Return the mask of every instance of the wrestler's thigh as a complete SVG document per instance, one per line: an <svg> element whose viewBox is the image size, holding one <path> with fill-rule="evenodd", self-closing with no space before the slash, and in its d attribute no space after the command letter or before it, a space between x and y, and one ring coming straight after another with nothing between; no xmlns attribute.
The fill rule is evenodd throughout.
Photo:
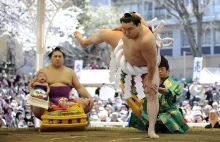
<svg viewBox="0 0 220 142"><path fill-rule="evenodd" d="M41 119L41 117L43 114L45 110L44 108L36 107L37 106L32 106L32 110L34 114L35 117L39 119Z"/></svg>
<svg viewBox="0 0 220 142"><path fill-rule="evenodd" d="M89 106L89 101L83 98L74 98L76 101L77 102L81 104L85 112L86 113L90 112L89 108L88 104Z"/></svg>
<svg viewBox="0 0 220 142"><path fill-rule="evenodd" d="M157 85L158 87L159 85L159 80L160 82L159 74L159 70L160 69L156 68L155 74L153 78L153 83Z"/></svg>
<svg viewBox="0 0 220 142"><path fill-rule="evenodd" d="M104 31L103 29L102 35L103 41L110 45L114 48L117 46L119 41L122 37L123 33L120 31L114 31L110 29L105 29Z"/></svg>
<svg viewBox="0 0 220 142"><path fill-rule="evenodd" d="M154 75L152 83L153 81L153 85L154 84L158 86L159 86L159 79L160 81L159 76L159 71L157 67ZM146 74L143 80L143 85L145 82L148 78L148 74Z"/></svg>

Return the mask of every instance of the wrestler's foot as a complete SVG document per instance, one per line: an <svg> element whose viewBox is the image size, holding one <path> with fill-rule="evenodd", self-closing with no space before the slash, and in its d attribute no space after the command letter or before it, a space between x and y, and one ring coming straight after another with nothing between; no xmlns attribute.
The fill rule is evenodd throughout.
<svg viewBox="0 0 220 142"><path fill-rule="evenodd" d="M82 48L86 48L88 45L87 43L86 45L86 40L84 39L82 35L79 31L75 31L74 34L75 37L80 44Z"/></svg>
<svg viewBox="0 0 220 142"><path fill-rule="evenodd" d="M148 129L148 137L154 139L158 139L160 137L154 132L156 131Z"/></svg>

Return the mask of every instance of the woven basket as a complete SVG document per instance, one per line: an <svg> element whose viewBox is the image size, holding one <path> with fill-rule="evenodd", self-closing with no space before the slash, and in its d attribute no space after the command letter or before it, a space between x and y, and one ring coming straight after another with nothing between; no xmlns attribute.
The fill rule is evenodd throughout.
<svg viewBox="0 0 220 142"><path fill-rule="evenodd" d="M86 114L78 115L74 115L58 116L54 116L48 115L48 113L46 110L43 116L42 114L42 118L41 116L42 122L40 128L41 131L51 131L68 130L73 130L80 131L85 130L86 127L88 122L87 121L87 116Z"/></svg>

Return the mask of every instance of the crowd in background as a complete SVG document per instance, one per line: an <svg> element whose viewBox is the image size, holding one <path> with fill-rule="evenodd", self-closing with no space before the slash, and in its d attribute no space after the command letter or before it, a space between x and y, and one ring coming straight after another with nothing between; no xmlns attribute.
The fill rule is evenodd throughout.
<svg viewBox="0 0 220 142"><path fill-rule="evenodd" d="M93 64L85 64L87 65L83 68L89 70L103 69L108 69L108 65L107 67L106 65L103 61L101 64L102 65L99 65L95 62L91 63Z"/></svg>
<svg viewBox="0 0 220 142"><path fill-rule="evenodd" d="M219 86L217 81L213 84L206 84L202 85L196 82L190 83L192 84L186 84L183 80L182 84L184 89L182 99L180 106L182 108L185 119L187 122L196 123L209 123L209 113L211 112L215 112L218 116L219 120L220 118L220 86Z"/></svg>
<svg viewBox="0 0 220 142"><path fill-rule="evenodd" d="M35 127L34 121L34 117L30 109L30 105L26 103L28 96L29 92L28 88L28 84L33 77L31 73L27 75L12 75L8 74L3 70L0 74L0 127L15 127L19 128L28 127ZM183 114L186 122L189 123L209 123L209 114L214 109L220 120L220 87L217 82L214 84L210 84L202 85L198 83L194 82L190 84L185 83L185 80L179 80L183 87L183 94L181 102L179 105L182 109ZM131 111L127 104L121 91L115 91L112 86L105 84L101 85L103 86L97 88L93 95L94 97L94 106L89 115L89 120L99 122L128 122Z"/></svg>
<svg viewBox="0 0 220 142"><path fill-rule="evenodd" d="M4 69L0 74L0 127L15 127L19 128L28 127L34 127L34 117L30 110L30 105L26 103L27 97L29 93L28 86L29 81L32 79L32 74L26 75L11 75L6 73Z"/></svg>
<svg viewBox="0 0 220 142"><path fill-rule="evenodd" d="M183 94L181 102L179 106L182 110L184 116L185 122L190 123L209 123L209 114L212 110L216 110L214 111L218 116L220 120L220 103L219 105L220 97L220 86L217 85L217 83L213 84L205 85L201 85L195 82L188 84L183 80L179 80L182 85L184 89L183 90ZM114 121L115 122L124 122L129 121L129 116L131 112L125 101L123 94L120 92L116 92L114 97L103 97L106 93L102 94L102 90L106 90L107 87L112 88L104 84L99 90L99 91L94 92L96 93L95 102L94 108L92 110L90 119L93 121L110 122ZM112 95L107 95L110 96Z"/></svg>

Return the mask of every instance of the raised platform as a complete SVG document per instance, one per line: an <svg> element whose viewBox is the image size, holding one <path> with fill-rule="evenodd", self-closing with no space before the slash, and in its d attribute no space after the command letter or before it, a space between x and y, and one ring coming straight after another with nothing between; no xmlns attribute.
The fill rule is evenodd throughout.
<svg viewBox="0 0 220 142"><path fill-rule="evenodd" d="M90 127L108 127L119 126L124 127L128 125L128 122L90 122ZM187 123L189 127L200 127L204 128L205 126L209 124L210 123Z"/></svg>
<svg viewBox="0 0 220 142"><path fill-rule="evenodd" d="M64 131L56 132L39 132L39 128L0 128L0 142L51 142L60 142L58 141L67 142L72 142L70 141L79 142L133 142L131 141L140 142L152 141L152 139L148 138L147 133L142 132L137 130L133 128L123 128L93 127L89 127L91 128L86 127L85 131L76 131L62 132ZM187 133L183 134L157 134L161 137L155 142L194 142L196 141L201 142L219 142L219 137L220 129L206 129L199 127L192 127Z"/></svg>

